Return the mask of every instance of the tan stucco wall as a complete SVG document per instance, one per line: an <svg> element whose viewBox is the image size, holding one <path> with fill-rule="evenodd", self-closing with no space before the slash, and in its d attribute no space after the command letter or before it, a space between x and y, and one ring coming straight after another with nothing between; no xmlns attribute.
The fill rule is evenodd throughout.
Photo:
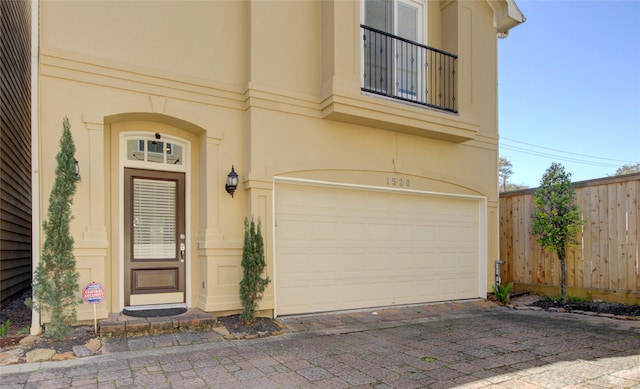
<svg viewBox="0 0 640 389"><path fill-rule="evenodd" d="M144 71L153 69L183 76L187 75L231 85L238 85L245 81L247 54L242 48L248 31L246 27L247 3L242 1L211 1L188 2L171 1L150 3L143 1L93 1L59 2L41 1L42 26L41 43L43 48L54 48L101 60L116 60L127 66ZM232 51L227 48L236 46Z"/></svg>
<svg viewBox="0 0 640 389"><path fill-rule="evenodd" d="M412 189L487 197L487 286L493 282L493 260L497 258L497 152L496 30L492 22L492 11L486 2L428 1L428 43L459 55L459 115L363 95L360 91L359 1L271 1L223 2L41 2L41 145L52 145L41 149L42 193L50 192L62 116L70 119L82 176L73 207L75 219L72 226L82 284L89 281L104 282L109 300L98 308L100 318L122 309L119 273L118 133L135 128L175 135L191 142L191 267L190 304L211 311L232 311L240 308L238 289L244 218L251 215L262 218L269 274L273 278L272 192L274 175L378 186L387 186L387 177L411 178ZM224 181L233 163L242 181L233 199L224 192ZM272 309L274 305L273 284L269 286L260 308ZM79 319L91 319L92 310L86 304L79 309ZM46 210L46 195L40 205Z"/></svg>

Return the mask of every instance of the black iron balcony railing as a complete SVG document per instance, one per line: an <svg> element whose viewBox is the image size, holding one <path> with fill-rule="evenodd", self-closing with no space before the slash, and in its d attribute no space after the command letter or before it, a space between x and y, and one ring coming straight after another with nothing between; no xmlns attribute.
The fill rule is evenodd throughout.
<svg viewBox="0 0 640 389"><path fill-rule="evenodd" d="M456 72L456 63L457 55L433 48L369 27L361 25L363 44L363 68L362 90L368 92L439 109L451 112L457 112L455 92Z"/></svg>

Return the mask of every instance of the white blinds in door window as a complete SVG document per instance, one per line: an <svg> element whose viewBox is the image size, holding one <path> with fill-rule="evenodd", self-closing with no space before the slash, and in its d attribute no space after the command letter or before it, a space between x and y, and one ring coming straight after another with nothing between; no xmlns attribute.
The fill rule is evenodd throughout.
<svg viewBox="0 0 640 389"><path fill-rule="evenodd" d="M133 259L167 259L176 258L176 182L145 179L134 179L133 186Z"/></svg>

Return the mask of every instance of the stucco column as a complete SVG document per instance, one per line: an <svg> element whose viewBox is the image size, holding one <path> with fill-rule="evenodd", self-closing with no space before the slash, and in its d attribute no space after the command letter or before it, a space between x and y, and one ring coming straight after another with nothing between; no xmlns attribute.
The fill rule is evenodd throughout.
<svg viewBox="0 0 640 389"><path fill-rule="evenodd" d="M225 214L222 209L228 207L231 198L222 198L222 187L226 179L225 170L220 165L220 144L222 139L221 134L217 136L206 133L201 140L200 171L200 191L199 196L200 230L198 236L198 255L200 263L200 273L195 277L200 277L200 282L196 283L199 289L197 301L197 306L206 311L227 311L239 309L238 287L240 272L240 259L242 255L242 241L225 239L221 226Z"/></svg>
<svg viewBox="0 0 640 389"><path fill-rule="evenodd" d="M85 113L82 118L89 133L89 148L90 152L88 161L80 161L80 170L81 179L86 182L88 181L90 197L89 218L89 223L85 228L83 235L83 241L99 241L104 243L98 246L92 245L94 247L107 247L107 230L105 224L105 213L103 205L105 201L104 136L104 123L102 119L94 115L89 115ZM83 175L83 168L86 173Z"/></svg>
<svg viewBox="0 0 640 389"><path fill-rule="evenodd" d="M80 169L81 185L88 189L88 200L79 201L75 204L88 214L78 214L77 221L85 224L81 239L76 239L74 246L74 254L76 258L76 269L80 276L79 285L81 289L87 282L99 282L106 286L112 274L107 254L108 246L105 205L105 194L108 190L105 181L105 151L104 124L103 115L82 113L82 120L88 133L86 137L79 137L83 147L89 147L87 152L77 154ZM77 308L77 320L91 320L94 314L92 305L82 303ZM98 305L96 313L99 319L108 317L109 311L109 302L112 298L112 291L107 290L106 303Z"/></svg>
<svg viewBox="0 0 640 389"><path fill-rule="evenodd" d="M274 275L273 241L274 235L273 206L272 208L274 186L273 177L249 174L243 185L250 199L248 214L249 218L253 217L256 223L260 220L261 224L264 246L265 259L267 264L265 271L267 276L272 280L267 287L264 293L263 298L259 304L259 310L271 310L275 308Z"/></svg>
<svg viewBox="0 0 640 389"><path fill-rule="evenodd" d="M219 204L219 191L218 186L220 181L218 175L220 138L207 135L203 135L205 138L201 145L202 149L200 159L201 160L199 205L201 215L200 222L200 229L198 237L198 247L202 249L212 246L212 242L222 240L223 236L220 227L219 212L217 212Z"/></svg>
<svg viewBox="0 0 640 389"><path fill-rule="evenodd" d="M359 92L361 75L359 49L353 50L361 45L360 22L360 3L356 1L326 0L321 4L323 26L322 33L322 80L320 94L322 100L334 94L348 94L353 91Z"/></svg>

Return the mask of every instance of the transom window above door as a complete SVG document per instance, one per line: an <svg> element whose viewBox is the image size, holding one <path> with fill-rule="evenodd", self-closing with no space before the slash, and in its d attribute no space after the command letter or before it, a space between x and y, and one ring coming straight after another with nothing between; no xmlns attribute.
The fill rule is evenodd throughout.
<svg viewBox="0 0 640 389"><path fill-rule="evenodd" d="M176 142L166 141L160 139L141 137L127 139L126 144L126 159L129 161L179 166L184 164L184 158L183 154L184 146Z"/></svg>

